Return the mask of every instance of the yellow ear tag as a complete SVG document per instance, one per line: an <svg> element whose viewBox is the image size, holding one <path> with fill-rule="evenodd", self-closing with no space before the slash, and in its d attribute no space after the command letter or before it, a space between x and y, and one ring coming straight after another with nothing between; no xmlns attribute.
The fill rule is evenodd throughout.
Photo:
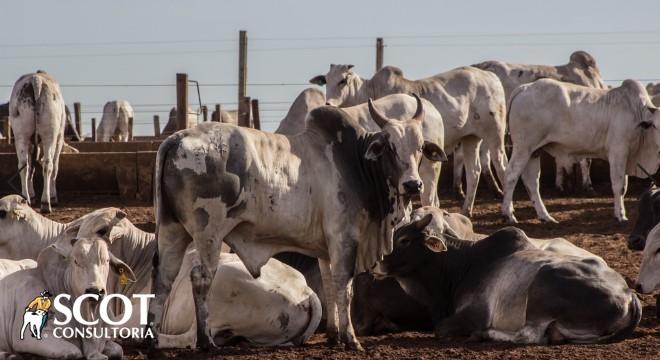
<svg viewBox="0 0 660 360"><path fill-rule="evenodd" d="M119 271L119 284L122 285L127 285L129 284L129 280L128 276L124 271L124 270L120 268Z"/></svg>

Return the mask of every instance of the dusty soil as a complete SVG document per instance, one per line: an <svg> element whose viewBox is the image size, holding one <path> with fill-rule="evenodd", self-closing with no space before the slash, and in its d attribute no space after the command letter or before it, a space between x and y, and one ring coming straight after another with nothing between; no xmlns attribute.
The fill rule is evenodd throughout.
<svg viewBox="0 0 660 360"><path fill-rule="evenodd" d="M430 334L413 332L371 337L364 337L360 339L366 349L364 353L346 352L339 348L325 347L323 334L316 334L307 345L300 347L251 348L241 345L222 348L211 353L204 353L188 350L166 351L167 357L193 359L207 359L219 357L261 360L265 358L282 359L362 358L481 359L544 359L567 358L590 359L660 359L660 322L656 317L655 299L651 296L641 296L644 306L644 315L641 323L631 338L612 344L543 346L494 343L440 343ZM604 258L609 265L629 279L635 279L642 254L626 249L626 238L636 217L636 197L641 187L632 191L625 201L631 221L621 225L614 220L610 192L606 187L596 189L601 196L594 197L566 198L552 192L544 194L548 210L561 223L557 224L543 224L534 218L533 208L525 196L517 196L515 206L520 228L535 237L564 237L576 244ZM50 217L60 221L68 221L97 208L109 206L119 207L127 211L130 220L144 230L153 231L154 225L153 212L149 204L125 202L113 197L77 197L63 196L64 203ZM499 200L478 198L473 219L476 231L487 233L502 227ZM139 346L125 346L126 358L135 359L147 358L145 349ZM445 196L442 200L442 207L451 211L459 211L459 202Z"/></svg>

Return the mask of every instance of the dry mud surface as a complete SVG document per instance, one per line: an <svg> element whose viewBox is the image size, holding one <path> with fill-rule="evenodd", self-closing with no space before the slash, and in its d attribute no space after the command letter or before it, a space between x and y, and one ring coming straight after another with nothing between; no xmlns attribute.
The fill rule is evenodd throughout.
<svg viewBox="0 0 660 360"><path fill-rule="evenodd" d="M318 359L333 358L337 359L370 358L435 359L554 359L565 358L588 359L660 359L660 322L656 318L655 299L651 296L641 296L644 306L644 314L640 325L629 339L613 344L544 346L495 343L441 343L435 340L431 334L411 332L371 337L364 337L360 339L365 349L364 353L347 352L339 348L330 348L325 346L324 334L317 334L306 345L299 347L252 348L244 345L225 347L207 354L191 350L166 351L166 356L174 358L197 359L226 358L247 359ZM635 279L642 254L626 249L626 238L637 215L636 195L640 193L639 188L625 199L630 221L624 224L617 223L613 217L611 193L607 188L597 189L600 195L595 197L560 197L554 193L545 194L547 209L561 223L557 224L543 224L534 218L534 211L526 197L518 196L515 206L520 228L535 237L564 237L576 244L604 258L609 265L629 279ZM63 203L50 217L59 221L68 221L97 208L109 206L120 207L127 212L130 220L144 230L154 231L153 210L148 204L126 202L114 197L63 196ZM503 226L499 213L500 203L496 199L477 198L473 220L477 232L489 233ZM146 359L146 350L140 346L124 346L126 357L130 359ZM459 211L459 202L448 197L442 197L441 206L450 211Z"/></svg>

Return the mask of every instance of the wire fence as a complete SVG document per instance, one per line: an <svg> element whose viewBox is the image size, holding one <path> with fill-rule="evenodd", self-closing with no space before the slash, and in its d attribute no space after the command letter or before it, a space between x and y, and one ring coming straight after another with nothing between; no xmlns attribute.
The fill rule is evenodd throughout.
<svg viewBox="0 0 660 360"><path fill-rule="evenodd" d="M384 36L386 48L445 48L493 46L506 47L571 46L660 46L660 31L592 31L588 32L568 32L554 33L544 32L449 34L392 34ZM168 40L154 39L123 41L32 43L0 43L0 60L20 59L105 57L210 54L238 54L238 38L198 38L194 39L174 39ZM247 53L273 52L374 49L374 41L377 36L317 36L263 37L249 37L251 45ZM175 106L174 102L140 102L131 104L137 114L134 125L153 125L153 120L145 115L160 115L161 128L167 120L170 109ZM125 83L121 82L75 83L61 83L62 88L79 89L128 88L176 88L175 83L137 82ZM277 124L286 114L293 100L267 99L259 98L260 118L263 124ZM88 124L92 117L101 118L104 104L96 102L87 104L80 98L82 106L83 124ZM248 87L276 88L281 87L309 87L310 83L301 81L263 82L247 82ZM215 104L221 104L223 110L234 110L239 103L233 98L204 102L211 114ZM204 94L203 89L229 89L238 87L238 82L210 82L198 84ZM643 82L659 82L660 77L640 77L635 80ZM624 79L604 79L609 84L621 83ZM53 49L62 49L68 52L47 53ZM14 85L5 83L0 88L10 89ZM190 106L199 107L193 96ZM182 51L181 47L195 47Z"/></svg>

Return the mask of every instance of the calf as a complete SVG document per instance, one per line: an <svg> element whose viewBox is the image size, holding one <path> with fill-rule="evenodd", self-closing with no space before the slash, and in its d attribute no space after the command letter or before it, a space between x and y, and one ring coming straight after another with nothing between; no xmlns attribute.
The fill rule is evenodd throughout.
<svg viewBox="0 0 660 360"><path fill-rule="evenodd" d="M432 218L431 214L426 217L396 229L394 251L385 257L374 270L376 276L393 276L408 294L423 302L431 310L436 336L440 339L462 337L522 343L590 343L618 340L630 335L641 319L641 305L635 294L629 289L621 276L601 262L593 259L559 255L537 249L520 229L505 228L480 241L465 241L425 231Z"/></svg>

